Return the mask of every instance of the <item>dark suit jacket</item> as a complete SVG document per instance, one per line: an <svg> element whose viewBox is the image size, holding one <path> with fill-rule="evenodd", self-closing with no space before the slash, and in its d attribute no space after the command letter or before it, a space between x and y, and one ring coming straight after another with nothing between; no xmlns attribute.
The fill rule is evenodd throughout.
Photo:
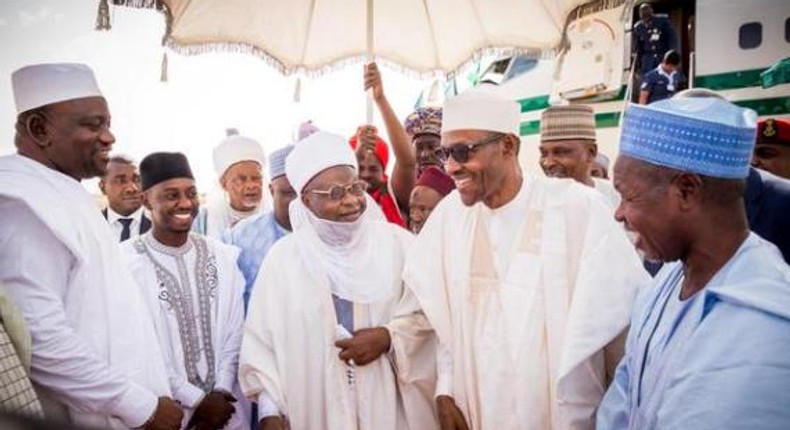
<svg viewBox="0 0 790 430"><path fill-rule="evenodd" d="M141 235L147 232L151 227L151 222L146 216L144 212L142 215L140 224L139 229L139 234ZM108 215L107 209L106 208L101 211L105 219L107 219Z"/></svg>
<svg viewBox="0 0 790 430"><path fill-rule="evenodd" d="M750 229L765 239L775 244L780 250L786 262L790 263L790 180L783 179L763 170L752 168L747 179L745 196L744 197Z"/></svg>

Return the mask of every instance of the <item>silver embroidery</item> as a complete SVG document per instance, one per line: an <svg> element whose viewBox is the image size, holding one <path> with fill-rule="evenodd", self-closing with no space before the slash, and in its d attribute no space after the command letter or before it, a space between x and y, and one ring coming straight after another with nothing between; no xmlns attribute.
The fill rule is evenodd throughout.
<svg viewBox="0 0 790 430"><path fill-rule="evenodd" d="M183 246L176 248L168 247L159 243L149 234L135 239L134 248L138 253L145 254L154 266L160 290L158 298L168 304L168 310L175 314L181 340L187 378L190 383L199 387L205 392L211 391L214 387L216 379L215 372L215 358L211 330L211 301L214 297L218 279L217 275L216 258L209 253L206 241L197 235L190 235L189 239ZM193 290L190 285L187 266L183 256L194 247L196 252L195 274L199 313L197 317L193 308ZM149 247L159 252L172 257L176 260L180 281L166 268L157 261L150 252ZM198 372L198 365L202 351L205 357L208 371L204 379ZM147 241L142 240L151 236ZM203 344L201 349L201 339Z"/></svg>

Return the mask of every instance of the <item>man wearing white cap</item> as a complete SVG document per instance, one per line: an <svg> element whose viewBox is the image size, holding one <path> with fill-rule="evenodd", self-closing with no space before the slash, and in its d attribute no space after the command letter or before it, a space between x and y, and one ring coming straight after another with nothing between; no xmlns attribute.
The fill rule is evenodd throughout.
<svg viewBox="0 0 790 430"><path fill-rule="evenodd" d="M82 64L39 64L18 69L11 77L18 115L15 140L18 154L0 157L0 212L4 215L0 227L0 279L24 316L32 337L31 379L40 389L47 418L55 420L69 420L83 426L95 428L122 428L177 429L183 413L169 396L167 376L151 318L124 263L119 249L106 222L96 208L92 197L82 187L79 181L104 174L114 138L109 129L110 113L91 70Z"/></svg>
<svg viewBox="0 0 790 430"><path fill-rule="evenodd" d="M289 205L296 197L296 193L285 175L285 159L293 149L294 145L288 145L271 153L269 157L269 165L270 181L269 188L274 206L272 211L263 212L243 220L230 229L226 231L222 238L224 242L238 247L241 251L238 261L239 266L245 277L244 303L246 309L253 286L261 265L266 255L275 242L291 232L291 225L289 213Z"/></svg>
<svg viewBox="0 0 790 430"><path fill-rule="evenodd" d="M632 244L612 217L612 211L595 190L572 181L549 178L523 178L518 162L520 109L517 103L488 94L466 93L445 102L441 152L446 168L458 187L437 206L412 247L404 272L404 280L417 299L438 337L436 402L442 429L510 430L593 429L595 411L603 395L609 370L613 370L620 356L616 341L626 328L637 288L647 278Z"/></svg>
<svg viewBox="0 0 790 430"><path fill-rule="evenodd" d="M397 324L390 324L399 301L407 299L400 275L411 236L406 230L389 224L366 193L365 183L357 177L355 155L342 137L319 131L298 143L286 160L286 176L298 194L290 208L293 233L277 242L265 258L251 296L242 345L239 378L245 395L258 402L262 430L290 428L304 430L429 430L437 427L429 399L415 385L401 383L393 369L391 349L397 348L400 330Z"/></svg>
<svg viewBox="0 0 790 430"><path fill-rule="evenodd" d="M756 113L716 97L680 96L646 106L632 105L625 112L619 155L614 167L615 185L624 198L615 216L637 235L636 246L650 258L666 262L650 287L641 292L635 306L624 357L597 415L597 429L693 429L697 430L730 429L768 430L790 428L790 322L790 269L775 246L749 230L743 197L756 130Z"/></svg>
<svg viewBox="0 0 790 430"><path fill-rule="evenodd" d="M201 212L196 220L195 231L220 240L224 232L241 220L249 217L258 213L262 207L263 171L265 164L265 158L263 150L257 141L248 137L237 135L231 135L214 148L213 155L214 165L221 189L208 195L205 209Z"/></svg>

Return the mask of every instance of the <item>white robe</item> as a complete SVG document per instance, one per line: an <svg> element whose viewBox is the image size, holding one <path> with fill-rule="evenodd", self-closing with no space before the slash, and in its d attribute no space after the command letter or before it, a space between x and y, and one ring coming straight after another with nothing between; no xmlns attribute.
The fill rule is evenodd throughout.
<svg viewBox="0 0 790 430"><path fill-rule="evenodd" d="M398 380L388 353L369 364L355 367L355 391L350 391L346 375L347 366L338 356L340 350L334 346L337 322L329 279L320 262L304 259L305 250L300 248L300 243L310 231L297 231L275 243L264 261L255 285L249 305L240 361L240 383L245 394L251 399L267 398L288 421L291 429L308 430L429 430L438 427L429 398L416 387ZM372 221L368 227L375 238L374 252L383 261L388 262L392 273L378 276L374 273L366 273L371 282L392 279L391 284L379 286L387 291L381 299L368 304L353 303L354 329L385 326L392 320L397 303L408 299L399 276L412 237L406 230L380 221ZM399 330L390 327L395 345Z"/></svg>
<svg viewBox="0 0 790 430"><path fill-rule="evenodd" d="M605 198L605 199L612 207L615 211L619 207L621 199L620 194L616 190L613 185L609 180L598 178L592 178L594 184L594 188L602 194Z"/></svg>
<svg viewBox="0 0 790 430"><path fill-rule="evenodd" d="M31 378L40 390L45 411L49 418L66 419L87 427L104 428L136 427L142 425L156 408L158 396L169 395L167 376L151 318L123 261L118 244L92 198L78 181L25 157L12 155L0 158L0 278L25 319L32 338Z"/></svg>
<svg viewBox="0 0 790 430"><path fill-rule="evenodd" d="M234 404L236 411L224 429L249 429L249 404L241 395L237 381L238 361L244 316L243 301L244 279L236 264L238 250L213 239L195 234L191 235L187 243L179 248L167 247L158 242L148 233L136 239L125 242L122 247L129 267L154 318L161 345L167 363L170 385L175 399L181 403L185 412L183 424L187 424L206 391L217 389L231 393L239 400ZM201 350L193 360L197 375L208 383L209 369L213 372L213 384L207 384L205 390L189 381L184 343L185 338L190 338L185 326L179 323L179 312L186 310L186 298L178 301L173 292L187 293L184 288L184 275L188 281L190 299L195 330L192 342L196 342ZM159 275L152 258L173 277ZM202 323L208 324L210 336L204 337L201 328ZM201 292L205 295L207 313L201 307ZM178 258L183 262L184 273L180 273ZM167 278L178 283L174 286L167 286ZM205 353L209 341L211 345L211 354ZM213 366L209 366L208 359L213 360Z"/></svg>
<svg viewBox="0 0 790 430"><path fill-rule="evenodd" d="M493 211L482 204L466 207L456 191L444 199L433 213L411 249L403 278L416 297L439 338L440 351L437 362L439 377L437 394L451 394L473 430L518 430L593 429L595 412L605 390L607 368L613 369L620 356L610 357L605 349L625 331L638 287L648 279L637 255L621 227L612 219L612 212L598 192L567 179L525 179L518 196L511 203L523 208L522 216L505 215L504 222L512 224L509 235L502 234L503 225L493 230L491 224L512 208L503 207Z"/></svg>

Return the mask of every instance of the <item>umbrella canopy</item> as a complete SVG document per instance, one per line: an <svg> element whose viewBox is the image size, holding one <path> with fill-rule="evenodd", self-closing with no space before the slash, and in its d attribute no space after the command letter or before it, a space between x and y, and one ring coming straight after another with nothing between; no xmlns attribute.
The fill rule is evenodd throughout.
<svg viewBox="0 0 790 430"><path fill-rule="evenodd" d="M113 4L140 7L155 7L166 13L168 26L163 42L174 51L189 54L217 51L247 52L264 58L286 75L296 71L317 74L347 62L368 59L396 65L422 75L438 73L452 74L476 55L485 53L524 52L535 54L553 50L561 40L567 16L577 6L588 0L281 0L113 0ZM602 0L594 3L610 3Z"/></svg>

